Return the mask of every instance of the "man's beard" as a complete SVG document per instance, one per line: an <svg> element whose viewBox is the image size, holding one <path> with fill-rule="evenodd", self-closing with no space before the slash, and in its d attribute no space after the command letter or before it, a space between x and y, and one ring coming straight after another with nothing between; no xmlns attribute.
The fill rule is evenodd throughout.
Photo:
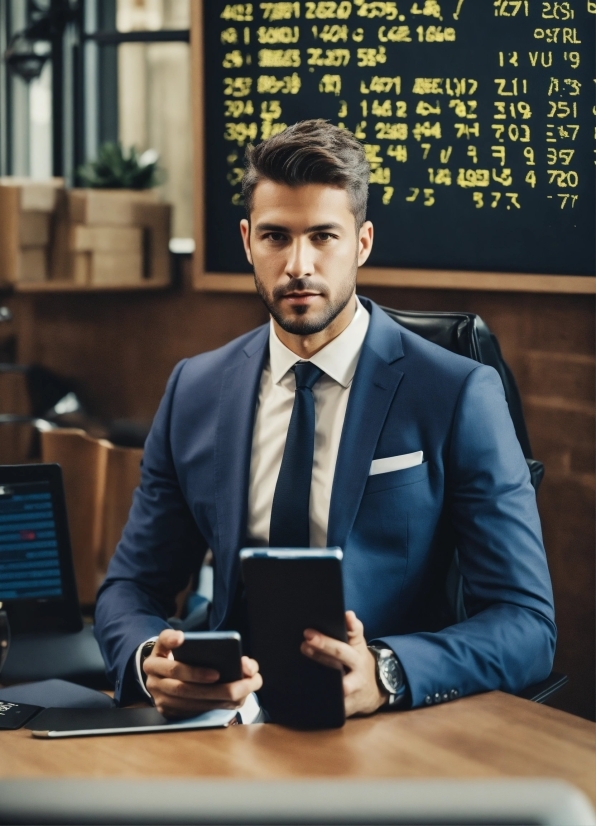
<svg viewBox="0 0 596 826"><path fill-rule="evenodd" d="M346 280L336 298L329 300L329 289L325 282L316 278L289 279L286 284L275 287L272 294L268 293L259 279L255 269L254 274L256 289L271 315L277 323L285 332L296 335L306 336L316 334L328 327L347 305L354 292L357 272L357 262L355 262L351 278ZM281 313L278 303L289 293L315 291L327 300L322 310L315 314L308 305L292 306L293 316L287 317ZM306 316L310 309L312 315Z"/></svg>

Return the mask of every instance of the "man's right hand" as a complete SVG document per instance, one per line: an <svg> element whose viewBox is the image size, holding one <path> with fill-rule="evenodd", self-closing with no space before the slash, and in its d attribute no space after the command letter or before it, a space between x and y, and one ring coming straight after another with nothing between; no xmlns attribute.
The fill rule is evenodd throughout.
<svg viewBox="0 0 596 826"><path fill-rule="evenodd" d="M220 676L216 670L187 665L174 659L171 651L181 645L184 639L183 632L166 629L159 635L152 652L143 662L143 670L147 676L146 687L153 699L157 710L167 717L186 717L217 708L235 709L241 706L249 694L260 689L263 684L256 660L242 656L243 679L225 684L216 683Z"/></svg>

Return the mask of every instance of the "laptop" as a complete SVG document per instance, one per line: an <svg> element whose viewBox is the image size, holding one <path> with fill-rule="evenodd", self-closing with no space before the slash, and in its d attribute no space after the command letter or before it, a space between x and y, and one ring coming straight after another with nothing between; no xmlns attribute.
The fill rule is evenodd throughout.
<svg viewBox="0 0 596 826"><path fill-rule="evenodd" d="M104 663L91 626L84 624L77 595L61 467L56 464L0 465L0 600L7 613L11 630L11 645L0 679L4 685L45 679L60 678L95 687L108 687Z"/></svg>

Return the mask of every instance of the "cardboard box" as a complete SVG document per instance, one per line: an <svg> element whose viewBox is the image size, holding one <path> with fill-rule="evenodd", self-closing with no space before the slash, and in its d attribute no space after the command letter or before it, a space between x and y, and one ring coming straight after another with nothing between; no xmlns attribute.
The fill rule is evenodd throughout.
<svg viewBox="0 0 596 826"><path fill-rule="evenodd" d="M99 285L117 285L137 284L143 280L143 256L141 252L135 253L116 253L99 252L91 254L91 283Z"/></svg>
<svg viewBox="0 0 596 826"><path fill-rule="evenodd" d="M36 247L24 248L20 250L17 261L17 276L16 281L27 283L38 283L47 280L49 272L48 259L48 248L44 246L42 247Z"/></svg>
<svg viewBox="0 0 596 826"><path fill-rule="evenodd" d="M110 286L132 285L141 283L143 279L143 257L141 252L125 253L93 252L76 253L73 257L72 272L72 279L76 283L82 284Z"/></svg>
<svg viewBox="0 0 596 826"><path fill-rule="evenodd" d="M172 206L158 202L156 191L76 189L63 192L58 201L53 231L51 279L92 286L124 286L141 285L145 282L167 284L170 277L169 241L171 229Z"/></svg>
<svg viewBox="0 0 596 826"><path fill-rule="evenodd" d="M75 189L67 191L68 207L68 220L73 223L101 226L135 226L135 206L140 203L158 203L158 196L156 190L124 190L92 189Z"/></svg>
<svg viewBox="0 0 596 826"><path fill-rule="evenodd" d="M13 283L18 280L19 260L19 237L20 191L18 187L0 185L0 282Z"/></svg>
<svg viewBox="0 0 596 826"><path fill-rule="evenodd" d="M169 242L171 235L172 205L163 203L137 203L134 209L134 218L136 223L145 230L145 276L155 282L166 283L170 280L170 265Z"/></svg>
<svg viewBox="0 0 596 826"><path fill-rule="evenodd" d="M90 226L79 224L70 224L69 249L74 252L106 252L143 254L143 229L139 227L110 227Z"/></svg>
<svg viewBox="0 0 596 826"><path fill-rule="evenodd" d="M43 180L37 180L23 177L11 176L9 177L0 177L0 188L18 189L18 201L19 209L23 211L40 211L50 213L54 211L56 204L57 192L64 188L64 180L60 178L51 178Z"/></svg>
<svg viewBox="0 0 596 826"><path fill-rule="evenodd" d="M87 252L80 252L70 255L68 259L69 263L68 278L76 284L90 284L91 276L91 254Z"/></svg>
<svg viewBox="0 0 596 826"><path fill-rule="evenodd" d="M26 247L36 247L49 245L50 239L50 235L51 213L39 211L28 211L24 212L20 212L18 223L19 245L21 248Z"/></svg>
<svg viewBox="0 0 596 826"><path fill-rule="evenodd" d="M48 274L47 246L51 237L52 212L58 202L63 183L62 179L54 178L43 181L34 181L22 178L4 177L0 179L0 283L14 283L20 281L36 282L47 278Z"/></svg>

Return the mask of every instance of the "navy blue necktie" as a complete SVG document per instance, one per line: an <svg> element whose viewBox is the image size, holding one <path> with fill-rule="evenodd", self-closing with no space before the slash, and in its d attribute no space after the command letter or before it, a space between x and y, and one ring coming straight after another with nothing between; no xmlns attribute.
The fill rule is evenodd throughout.
<svg viewBox="0 0 596 826"><path fill-rule="evenodd" d="M323 374L322 370L309 362L298 362L294 368L296 379L296 392L282 461L274 495L271 515L269 547L310 547L309 512L310 493L314 448L315 422L314 399L312 389L314 385Z"/></svg>

